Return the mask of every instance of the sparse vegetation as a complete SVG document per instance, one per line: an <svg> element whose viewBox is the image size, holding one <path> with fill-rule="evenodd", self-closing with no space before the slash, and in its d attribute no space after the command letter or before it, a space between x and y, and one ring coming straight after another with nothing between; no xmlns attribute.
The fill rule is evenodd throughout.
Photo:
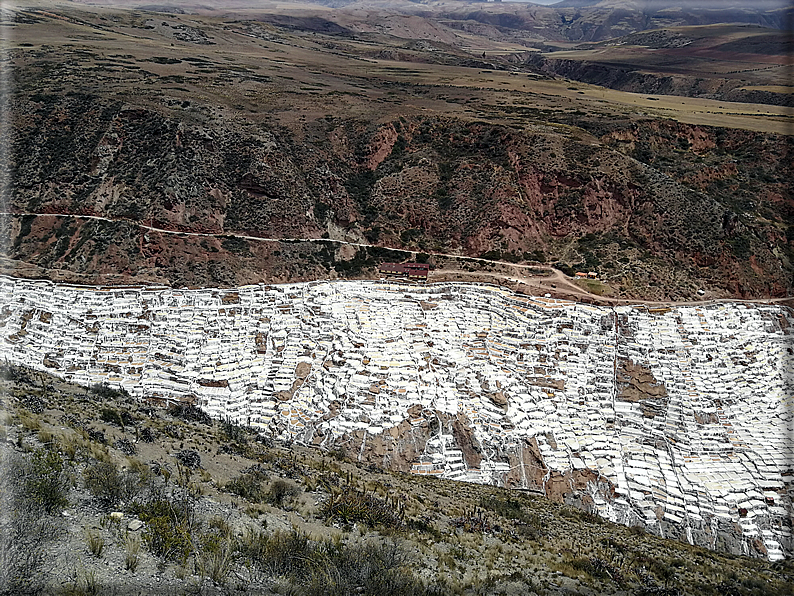
<svg viewBox="0 0 794 596"><path fill-rule="evenodd" d="M56 537L60 524L58 518L51 514L66 504L66 491L61 468L56 459L41 452L24 456L13 451L5 451L0 474L0 494L5 513L0 518L0 594L31 594L38 590L38 578L50 542ZM36 462L31 461L33 457L38 457Z"/></svg>
<svg viewBox="0 0 794 596"><path fill-rule="evenodd" d="M134 573L138 567L139 561L140 541L136 535L127 535L124 542L125 554L124 564L126 570Z"/></svg>
<svg viewBox="0 0 794 596"><path fill-rule="evenodd" d="M266 493L263 487L263 482L267 481L267 477L263 472L253 471L253 472L242 474L233 479L226 484L226 490L235 494L253 503L263 502L266 497Z"/></svg>
<svg viewBox="0 0 794 596"><path fill-rule="evenodd" d="M302 594L386 593L395 594L540 593L561 580L572 592L593 594L616 590L636 594L784 594L792 574L791 566L725 555L658 538L642 530L616 526L585 511L509 491L392 474L359 465L349 457L333 458L294 446L286 448L254 442L245 430L248 456L222 453L204 457L223 458L238 471L226 482L217 482L215 465L205 465L197 479L163 449L155 473L144 463L88 440L75 429L52 433L42 420L37 429L10 426L25 445L46 433L51 448L11 453L10 464L1 479L10 488L19 518L0 519L3 564L5 593L22 594L36 590L50 542L66 535L57 526L76 523L76 518L57 515L62 504L43 516L35 497L43 492L21 489L41 485L15 482L38 470L33 478L63 477L68 509L79 508L87 520L79 547L87 554L65 587L70 594L99 593L107 580L102 566L117 552L119 569L143 581L155 566L159 575L232 590L239 576L263 588L279 581L283 589ZM92 406L61 395L67 385L52 388L50 409L69 408L71 425L91 417ZM172 416L167 410L145 413L143 408L130 414L171 426L186 438L205 424ZM217 423L206 431L212 450L229 439L243 440L242 432ZM9 422L22 411L13 396L26 383L5 381L11 388ZM69 464L50 455L68 442L76 454ZM70 491L71 481L84 481L90 500ZM217 500L232 493L239 506L221 509ZM294 529L269 532L266 528L289 522ZM302 485L313 492L307 500L299 490ZM122 511L107 515L110 502ZM197 489L199 482L211 494L202 496ZM120 410L112 397L107 407Z"/></svg>
<svg viewBox="0 0 794 596"><path fill-rule="evenodd" d="M243 542L243 553L253 565L273 575L288 577L299 587L300 593L310 595L329 595L356 593L375 596L384 594L403 595L415 595L445 593L439 586L427 587L410 572L409 559L403 549L395 542L365 542L349 547L339 540L314 541L306 534L294 529L289 532L276 532L271 535L256 533L247 535Z"/></svg>
<svg viewBox="0 0 794 596"><path fill-rule="evenodd" d="M224 584L231 571L238 548L237 540L233 536L229 527L223 520L216 518L209 522L209 531L200 535L198 539L198 553L196 558L200 576L209 578L216 584Z"/></svg>
<svg viewBox="0 0 794 596"><path fill-rule="evenodd" d="M201 456L194 450L184 450L177 453L175 457L181 465L189 469L201 468Z"/></svg>
<svg viewBox="0 0 794 596"><path fill-rule="evenodd" d="M93 496L100 507L106 510L116 507L121 501L132 498L136 493L142 481L139 475L132 471L121 472L115 463L106 461L98 461L85 469L84 478L86 487Z"/></svg>
<svg viewBox="0 0 794 596"><path fill-rule="evenodd" d="M340 492L329 496L322 509L322 514L328 518L335 519L347 524L355 522L362 522L372 527L381 526L388 528L399 528L403 526L405 514L403 505L398 499L382 499L375 494L350 487L346 487Z"/></svg>
<svg viewBox="0 0 794 596"><path fill-rule="evenodd" d="M101 557L105 544L104 538L90 530L86 530L86 544L90 553L97 558Z"/></svg>
<svg viewBox="0 0 794 596"><path fill-rule="evenodd" d="M190 422L197 422L206 425L212 425L212 420L208 414L199 408L192 404L187 404L181 403L170 407L169 412L172 416Z"/></svg>
<svg viewBox="0 0 794 596"><path fill-rule="evenodd" d="M65 596L99 596L102 590L100 583L94 570L86 568L82 563L78 569L74 571L72 575L74 579L70 583L65 586L62 592Z"/></svg>
<svg viewBox="0 0 794 596"><path fill-rule="evenodd" d="M147 524L143 534L143 541L153 554L166 560L175 561L184 564L195 549L194 542L194 533L199 525L195 515L195 507L194 498L189 494L184 492L179 495L170 495L170 499L163 493L157 494L148 500L134 503L130 510Z"/></svg>
<svg viewBox="0 0 794 596"><path fill-rule="evenodd" d="M287 501L296 497L301 493L300 487L299 487L287 481L281 480L276 480L271 485L266 496L268 501L278 507L283 507Z"/></svg>
<svg viewBox="0 0 794 596"><path fill-rule="evenodd" d="M38 449L32 455L29 461L16 470L17 477L15 481L23 487L23 498L41 509L46 513L54 513L68 504L67 496L70 484L65 463L57 451Z"/></svg>

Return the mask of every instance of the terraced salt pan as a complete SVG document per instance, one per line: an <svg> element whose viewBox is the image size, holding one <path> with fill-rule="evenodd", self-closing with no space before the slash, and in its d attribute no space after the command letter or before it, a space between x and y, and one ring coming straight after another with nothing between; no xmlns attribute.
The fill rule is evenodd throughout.
<svg viewBox="0 0 794 596"><path fill-rule="evenodd" d="M358 430L376 436L404 422L421 423L407 411L418 403L424 410L466 415L485 456L479 468L471 468L445 429L429 441L414 472L498 484L511 472L505 453L514 452L528 439L534 438L548 472L591 469L616 488L612 496L596 481L589 487L600 514L628 524L640 521L661 531L676 525L715 543L720 520L738 522L748 545L760 540L770 559L780 558L791 549L791 504L794 367L791 311L776 306L733 304L673 308L653 313L642 307L606 308L517 295L499 288L466 284L418 286L369 282L322 282L277 286L255 285L235 289L91 288L0 278L4 304L0 322L2 356L10 362L30 366L84 384L103 382L123 387L135 396L198 401L211 415L230 418L281 438L309 442L322 430L326 441ZM626 361L645 368L667 393L633 401L622 396L621 368Z"/></svg>

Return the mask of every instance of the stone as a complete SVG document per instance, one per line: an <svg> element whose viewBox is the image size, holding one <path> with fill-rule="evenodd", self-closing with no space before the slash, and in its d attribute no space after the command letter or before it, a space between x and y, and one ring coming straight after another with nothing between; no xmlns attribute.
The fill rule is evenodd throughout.
<svg viewBox="0 0 794 596"><path fill-rule="evenodd" d="M127 527L127 529L134 532L139 530L144 526L143 522L137 519L133 519L135 520L131 520Z"/></svg>
<svg viewBox="0 0 794 596"><path fill-rule="evenodd" d="M499 392L492 393L488 395L489 399L496 405L500 407L504 407L508 404L508 400L506 396L501 391Z"/></svg>

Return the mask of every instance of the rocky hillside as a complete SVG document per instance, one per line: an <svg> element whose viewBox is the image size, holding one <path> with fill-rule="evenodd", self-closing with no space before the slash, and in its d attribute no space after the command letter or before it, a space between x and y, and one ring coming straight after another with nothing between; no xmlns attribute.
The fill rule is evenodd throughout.
<svg viewBox="0 0 794 596"><path fill-rule="evenodd" d="M582 269L597 271L613 296L683 300L703 289L715 296L784 297L792 288L790 136L668 121L638 113L639 109L537 74L491 70L488 63L456 46L355 30L363 22L354 10L335 17L343 31L322 29L312 16L219 21L216 17L124 11L101 13L89 8L58 14L32 8L17 10L12 19L19 40L48 37L54 44L17 43L10 53L15 91L7 107L11 127L8 183L3 187L5 255L4 272L91 283L168 283L210 286L371 274L384 258L416 258L390 249L482 257L509 263L551 263L569 274Z"/></svg>
<svg viewBox="0 0 794 596"><path fill-rule="evenodd" d="M752 103L792 106L794 102L790 93L782 88L777 90L747 89L747 80L720 77L704 78L695 74L688 74L665 72L649 73L641 66L556 58L551 54L545 57L534 52L528 55L515 57L511 61L531 66L549 74L587 83L634 93L640 93L660 95L675 95L687 97L707 97L731 102Z"/></svg>
<svg viewBox="0 0 794 596"><path fill-rule="evenodd" d="M333 17L341 30L320 25L319 16L258 14L258 20L136 11L71 10L58 14L35 8L37 0L5 16L18 35L9 55L15 90L7 107L11 128L7 183L3 185L4 272L91 283L159 283L211 286L372 274L391 249L481 257L513 263L548 263L570 274L583 269L597 271L613 295L634 298L685 299L704 289L714 296L785 297L792 288L790 136L662 120L675 107L641 108L634 97L609 95L525 70L495 70L509 66L453 44L410 39L413 21L403 21L404 33L359 30L365 21L353 9ZM736 114L751 127L759 120L785 133L784 115L760 117ZM685 112L718 124L725 112L707 112L699 104Z"/></svg>
<svg viewBox="0 0 794 596"><path fill-rule="evenodd" d="M263 442L242 427L212 420L194 407L143 403L100 385L87 390L24 368L2 368L3 406L0 486L2 490L0 594L303 594L503 594L768 595L789 594L794 572L790 562L769 563L759 559L725 555L606 522L592 514L531 494L394 473L356 463L343 452L331 453Z"/></svg>
<svg viewBox="0 0 794 596"><path fill-rule="evenodd" d="M535 52L518 53L506 58L510 63L530 66L548 74L629 92L719 99L732 102L763 103L791 106L792 100L785 68L792 50L791 41L785 33L777 29L743 25L699 25L695 26L669 27L639 31L596 43L579 44L573 51ZM563 49L544 45L541 50Z"/></svg>
<svg viewBox="0 0 794 596"><path fill-rule="evenodd" d="M333 238L409 250L484 256L516 262L542 261L595 270L628 296L630 286L658 284L658 297L691 297L702 284L742 297L784 295L791 284L791 181L783 175L790 154L788 138L650 121L614 123L568 118L597 135L598 139L569 128L534 126L524 130L477 121L443 117L400 117L381 123L328 117L290 128L215 117L211 106L192 103L165 111L134 106L87 94L18 97L14 105L13 176L7 203L19 216L9 220L12 258L101 280L112 276L141 282L149 276L207 285L243 283L246 275L294 278L296 274L275 271L278 245L222 237L231 234L270 238ZM168 239L138 226L209 234L213 237ZM67 214L97 216L108 220L34 217L26 214ZM243 276L235 274L255 254L259 265ZM189 262L200 268L188 277L178 269ZM769 159L754 159L761 150Z"/></svg>

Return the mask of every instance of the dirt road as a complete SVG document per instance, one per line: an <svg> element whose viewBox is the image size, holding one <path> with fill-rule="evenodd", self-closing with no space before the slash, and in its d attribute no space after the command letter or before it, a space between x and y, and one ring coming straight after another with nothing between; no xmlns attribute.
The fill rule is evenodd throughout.
<svg viewBox="0 0 794 596"><path fill-rule="evenodd" d="M549 294L556 298L601 305L642 304L657 306L700 305L718 302L772 303L785 304L794 307L794 297L749 299L725 298L677 302L606 297L588 292L559 270L547 264L515 264L480 258L447 253L425 252L430 256L510 267L519 271L544 270L548 274L540 275L508 275L503 273L440 268L430 272L428 282L457 281L494 283L524 294ZM126 219L115 219L98 216L67 214L47 214L20 212L0 212L0 217L29 216L96 220L114 223L118 221L123 221L148 231L184 236L205 237L234 237L250 241L267 242L294 242L298 241L319 242L369 248L382 248L375 245L323 238L268 238L253 236L227 231L221 233L189 232L165 229ZM410 254L418 251L395 248L395 250Z"/></svg>

